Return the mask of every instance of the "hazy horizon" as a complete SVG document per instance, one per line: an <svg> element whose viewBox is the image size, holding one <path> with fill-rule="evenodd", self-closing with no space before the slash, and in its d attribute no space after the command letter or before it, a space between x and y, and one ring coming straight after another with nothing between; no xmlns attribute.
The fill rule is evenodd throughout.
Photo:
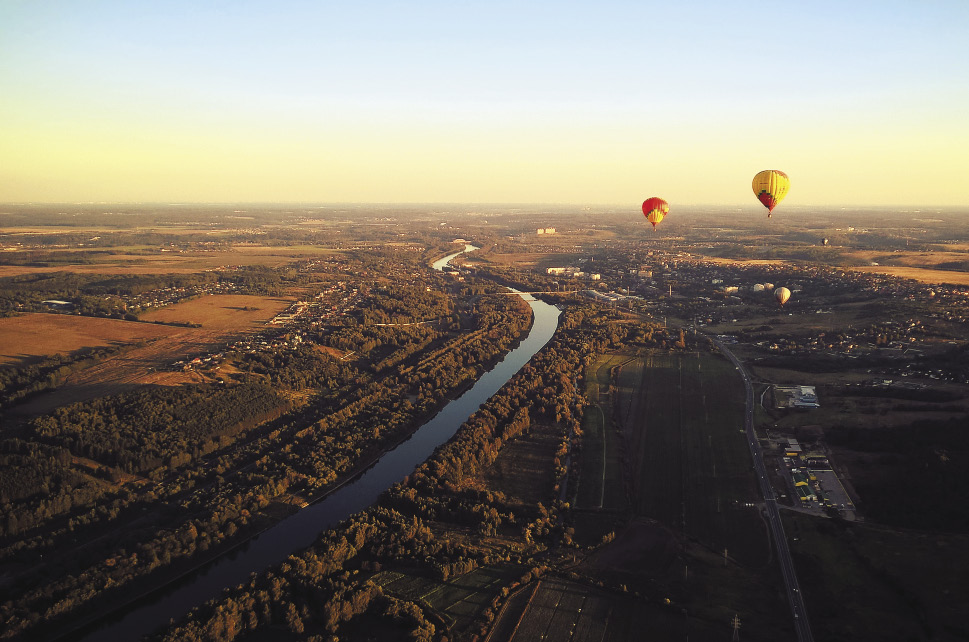
<svg viewBox="0 0 969 642"><path fill-rule="evenodd" d="M73 206L174 207L194 207L329 208L339 207L343 208L436 207L472 207L532 209L553 207L574 210L587 210L593 208L605 208L639 213L639 203L603 202L548 202L454 201L239 201L234 200L216 201L78 201L0 201L0 207L38 207L47 208ZM952 205L908 203L853 203L844 205L814 203L785 203L774 212L774 217L782 217L785 211L821 210L826 211L853 210L879 210L902 213L924 211L969 212L969 203ZM766 216L766 210L758 203L738 202L734 203L693 203L671 204L671 212L693 212L706 209L722 209L739 210Z"/></svg>

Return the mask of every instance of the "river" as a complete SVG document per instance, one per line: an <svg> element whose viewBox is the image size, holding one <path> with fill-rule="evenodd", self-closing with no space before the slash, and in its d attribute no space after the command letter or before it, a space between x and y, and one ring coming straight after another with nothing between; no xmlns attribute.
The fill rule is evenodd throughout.
<svg viewBox="0 0 969 642"><path fill-rule="evenodd" d="M476 250L480 248L470 244L466 244L464 249L446 256L432 263L431 267L435 270L441 271L450 261L461 254Z"/></svg>
<svg viewBox="0 0 969 642"><path fill-rule="evenodd" d="M192 608L218 596L223 589L246 581L250 575L282 562L290 555L312 545L319 533L373 504L382 492L408 475L432 454L435 448L449 440L464 421L492 396L550 340L558 325L559 309L525 294L520 294L533 310L533 324L526 338L490 371L481 376L471 388L448 404L404 442L378 459L373 466L320 501L303 509L252 539L244 546L212 562L171 585L137 602L112 619L82 630L85 642L100 640L135 640L182 616ZM457 255L475 248L469 245L462 251L435 262L434 269L440 269Z"/></svg>

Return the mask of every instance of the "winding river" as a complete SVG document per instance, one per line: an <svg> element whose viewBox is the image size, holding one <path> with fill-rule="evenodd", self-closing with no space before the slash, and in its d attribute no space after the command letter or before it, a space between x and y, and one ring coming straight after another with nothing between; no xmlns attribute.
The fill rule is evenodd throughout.
<svg viewBox="0 0 969 642"><path fill-rule="evenodd" d="M192 608L218 596L223 588L243 583L250 575L282 562L290 555L313 544L319 533L373 504L382 492L405 477L430 456L437 447L450 439L462 423L493 395L550 340L558 325L559 309L525 294L520 294L530 305L533 315L533 324L526 338L499 363L463 394L449 403L407 440L386 453L367 470L320 501L283 520L231 553L221 557L169 586L135 603L112 620L104 621L78 632L85 642L97 640L135 640L182 616ZM465 249L435 262L432 267L439 270L461 253L478 249L469 244Z"/></svg>

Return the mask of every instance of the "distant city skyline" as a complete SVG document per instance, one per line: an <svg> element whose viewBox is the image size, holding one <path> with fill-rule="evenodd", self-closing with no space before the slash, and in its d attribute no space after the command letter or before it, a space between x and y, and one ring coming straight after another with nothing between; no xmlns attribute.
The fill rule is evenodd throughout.
<svg viewBox="0 0 969 642"><path fill-rule="evenodd" d="M326 3L294 0L142 3L114 0L0 0L0 202L631 203L658 195L674 205L756 205L749 182L760 169L781 169L791 177L791 192L777 211L799 206L969 206L969 3L962 0L784 3L700 2L498 2Z"/></svg>

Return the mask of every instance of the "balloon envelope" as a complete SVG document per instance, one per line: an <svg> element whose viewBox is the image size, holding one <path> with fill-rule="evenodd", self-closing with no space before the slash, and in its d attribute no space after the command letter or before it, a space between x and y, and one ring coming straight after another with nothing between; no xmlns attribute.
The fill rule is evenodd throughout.
<svg viewBox="0 0 969 642"><path fill-rule="evenodd" d="M669 212L669 204L664 200L657 197L652 197L643 202L642 209L644 215L651 224L655 230L657 223L662 221Z"/></svg>
<svg viewBox="0 0 969 642"><path fill-rule="evenodd" d="M788 177L784 172L777 170L765 170L756 174L752 182L753 191L758 199L769 211L768 217L770 218L773 208L782 201L789 191L790 187L790 182Z"/></svg>
<svg viewBox="0 0 969 642"><path fill-rule="evenodd" d="M780 287L775 290L775 297L782 306L790 299L791 293L789 289L785 287Z"/></svg>

